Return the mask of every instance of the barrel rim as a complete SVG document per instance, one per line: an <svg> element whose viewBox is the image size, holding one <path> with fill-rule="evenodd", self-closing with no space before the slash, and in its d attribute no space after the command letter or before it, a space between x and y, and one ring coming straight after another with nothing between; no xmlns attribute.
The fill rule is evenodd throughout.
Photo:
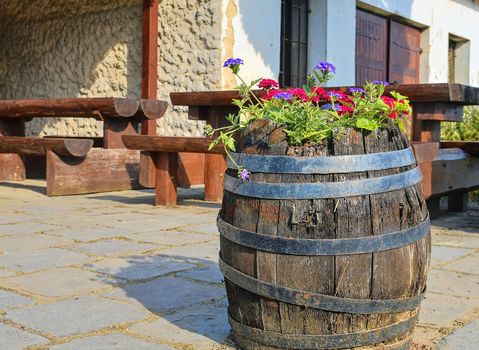
<svg viewBox="0 0 479 350"><path fill-rule="evenodd" d="M353 155L325 156L302 157L237 153L231 152L231 158L227 158L227 167L234 170L238 169L237 164L251 172L280 174L278 173L321 174L344 173L383 170L394 168L398 168L412 165L416 163L416 159L412 148L409 147L401 150Z"/></svg>

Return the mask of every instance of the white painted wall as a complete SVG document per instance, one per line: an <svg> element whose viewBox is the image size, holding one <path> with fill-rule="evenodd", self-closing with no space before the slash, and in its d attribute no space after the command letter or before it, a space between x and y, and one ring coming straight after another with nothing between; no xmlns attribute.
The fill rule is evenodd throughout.
<svg viewBox="0 0 479 350"><path fill-rule="evenodd" d="M310 12L308 32L308 66L311 68L320 61L326 61L332 63L336 66L336 74L334 78L329 81L327 85L331 86L348 85L354 85L355 81L355 13L356 9L355 2L351 0L310 0Z"/></svg>
<svg viewBox="0 0 479 350"><path fill-rule="evenodd" d="M428 27L422 34L421 44L424 51L421 56L420 78L422 83L447 82L448 78L448 53L449 33L469 40L470 42L458 50L460 55L456 63L456 78L462 83L479 86L479 2L474 0L362 0L360 3L406 18Z"/></svg>
<svg viewBox="0 0 479 350"><path fill-rule="evenodd" d="M241 75L247 82L259 78L267 78L278 79L280 66L281 6L279 0L223 0L223 58L229 58L227 54L232 52L232 57L238 57L243 59L245 63L241 68ZM233 27L233 38L227 38L227 31L228 21L232 21ZM226 88L232 87L224 77L228 74L223 71L222 86ZM231 13L227 13L228 5L236 7L235 15L231 19ZM232 49L227 45L231 45L231 39L233 44Z"/></svg>
<svg viewBox="0 0 479 350"><path fill-rule="evenodd" d="M355 75L355 12L357 4L384 15L393 15L402 17L419 26L426 28L421 35L421 45L424 51L421 55L420 81L424 83L448 82L448 49L449 33L471 41L460 49L456 67L459 71L456 75L458 82L479 86L479 1L473 0L362 0L357 2L353 0L310 0L308 64L312 68L318 61L325 60L337 65L337 75L328 85L354 85ZM233 53L235 57L241 57L246 61L242 73L248 79L259 77L269 77L278 78L280 58L280 41L281 9L279 0L223 0L224 13L223 24L223 37L225 37L227 17L224 12L227 4L233 1L237 7L237 14L232 20L234 31ZM223 88L227 86L223 80Z"/></svg>

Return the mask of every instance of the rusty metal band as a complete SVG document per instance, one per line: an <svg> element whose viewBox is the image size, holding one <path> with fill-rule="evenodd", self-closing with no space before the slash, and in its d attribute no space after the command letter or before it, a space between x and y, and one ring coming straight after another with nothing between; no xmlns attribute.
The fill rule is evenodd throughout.
<svg viewBox="0 0 479 350"><path fill-rule="evenodd" d="M322 335L286 334L262 330L258 328L249 327L234 320L229 312L229 321L234 332L238 335L254 341L263 345L283 349L337 349L350 348L375 344L383 342L411 331L414 327L417 320L417 315L406 320L381 328L366 331L342 334Z"/></svg>
<svg viewBox="0 0 479 350"><path fill-rule="evenodd" d="M336 312L340 312L358 314L373 314L394 313L413 310L420 306L424 293L411 298L380 300L344 298L286 287L259 280L243 273L226 264L220 257L219 260L219 266L225 278L241 288L258 295L274 300L294 305L302 306L313 309Z"/></svg>
<svg viewBox="0 0 479 350"><path fill-rule="evenodd" d="M274 253L292 255L316 256L325 255L339 255L362 254L389 250L409 245L419 240L425 236L430 232L430 223L429 216L421 223L417 226L400 231L380 235L340 239L301 239L272 236L241 229L230 224L223 220L220 213L217 219L217 226L221 236L235 243L255 249Z"/></svg>
<svg viewBox="0 0 479 350"><path fill-rule="evenodd" d="M244 196L267 199L315 199L345 197L357 196L381 193L397 190L409 187L418 183L422 180L422 176L419 167L415 167L414 169L397 174L379 177L339 182L296 183L273 183L257 182L239 179L226 174L224 180L224 189L229 192Z"/></svg>
<svg viewBox="0 0 479 350"><path fill-rule="evenodd" d="M411 147L402 150L358 155L330 156L304 157L278 156L259 155L239 153L232 153L231 156L234 161L228 158L227 166L231 169L237 169L235 163L251 172L270 173L288 173L311 174L325 174L357 172L382 170L407 166L417 163Z"/></svg>

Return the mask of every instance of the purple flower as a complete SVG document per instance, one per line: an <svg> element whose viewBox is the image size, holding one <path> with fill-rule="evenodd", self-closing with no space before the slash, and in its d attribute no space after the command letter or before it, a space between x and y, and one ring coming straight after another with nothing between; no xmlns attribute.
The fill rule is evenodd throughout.
<svg viewBox="0 0 479 350"><path fill-rule="evenodd" d="M356 87L352 87L348 89L350 90L349 91L354 94L355 93L359 93L364 94L365 92L366 91L362 88Z"/></svg>
<svg viewBox="0 0 479 350"><path fill-rule="evenodd" d="M273 96L275 98L289 101L290 100L292 99L292 94L287 92L280 92L282 93L277 93L277 94Z"/></svg>
<svg viewBox="0 0 479 350"><path fill-rule="evenodd" d="M336 67L331 63L325 62L326 61L321 61L312 69L317 70L318 70L322 72L323 73L333 73L333 75L336 71Z"/></svg>
<svg viewBox="0 0 479 350"><path fill-rule="evenodd" d="M342 110L341 106L339 104L335 103L333 107L330 103L327 103L322 106L322 109L326 110L329 109L334 109L336 111L341 112Z"/></svg>
<svg viewBox="0 0 479 350"><path fill-rule="evenodd" d="M331 92L328 93L330 97L339 98L343 97L342 96L342 95L337 93Z"/></svg>
<svg viewBox="0 0 479 350"><path fill-rule="evenodd" d="M242 59L238 58L229 58L224 62L223 67L228 67L240 65L244 64L244 61Z"/></svg>
<svg viewBox="0 0 479 350"><path fill-rule="evenodd" d="M250 179L250 175L251 173L246 169L242 169L239 174L239 177L243 180L245 181Z"/></svg>
<svg viewBox="0 0 479 350"><path fill-rule="evenodd" d="M391 84L388 82L376 80L372 82L374 83L372 84L378 85L382 85L387 86Z"/></svg>

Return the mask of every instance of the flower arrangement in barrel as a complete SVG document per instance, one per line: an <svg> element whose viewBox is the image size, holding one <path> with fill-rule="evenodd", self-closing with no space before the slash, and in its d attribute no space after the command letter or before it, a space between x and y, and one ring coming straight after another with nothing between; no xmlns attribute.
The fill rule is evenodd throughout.
<svg viewBox="0 0 479 350"><path fill-rule="evenodd" d="M389 92L390 96L384 95L385 88L389 83L381 81L367 82L362 88L358 87L352 88L345 92L338 90L328 90L320 87L335 76L336 69L333 64L326 62L321 62L316 65L306 79L306 84L301 88L280 89L278 82L272 79L257 79L247 84L239 74L241 65L245 62L238 58L230 58L224 62L223 67L230 69L239 82L238 88L241 98L232 101L239 109L238 114L231 114L227 116L230 125L217 129L207 126L206 133L216 139L210 144L212 148L220 142L224 145L227 155L236 150L234 137L235 133L245 128L256 119L267 119L283 127L288 139L288 145L295 146L320 142L326 139L339 136L349 128L368 131L373 131L394 123L404 132L406 118L411 112L408 98L394 91ZM236 163L238 170L238 176L244 180L249 179L249 172ZM262 94L252 92L255 87L263 90Z"/></svg>

